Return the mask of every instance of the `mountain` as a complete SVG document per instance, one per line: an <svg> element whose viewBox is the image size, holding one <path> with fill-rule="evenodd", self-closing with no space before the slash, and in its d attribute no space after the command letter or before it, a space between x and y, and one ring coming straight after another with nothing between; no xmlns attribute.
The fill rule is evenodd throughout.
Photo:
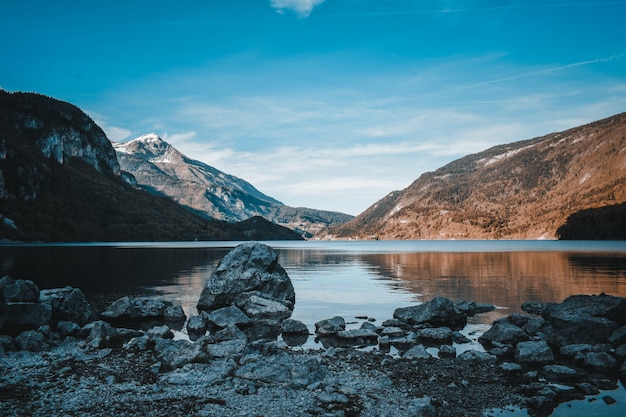
<svg viewBox="0 0 626 417"><path fill-rule="evenodd" d="M85 113L71 104L33 93L10 93L0 89L0 240L17 241L91 241L205 240L302 239L295 232L261 219L235 224L203 218L192 213L172 201L135 188L122 179L122 173L114 149L104 133Z"/></svg>
<svg viewBox="0 0 626 417"><path fill-rule="evenodd" d="M306 237L310 237L326 226L345 223L354 217L341 213L304 208L292 208L264 194L246 181L218 170L204 163L187 157L157 135L151 133L125 143L115 143L114 147L122 170L131 174L135 178L137 185L152 193L168 197L195 212L207 218L213 218L232 222L245 220L253 216L262 216L273 222L297 231Z"/></svg>
<svg viewBox="0 0 626 417"><path fill-rule="evenodd" d="M388 194L350 222L337 227L329 227L318 236L327 238L392 239L519 239L564 238L590 239L611 238L626 239L623 220L626 197L626 112L615 116L562 132L491 148L456 160L435 171L423 174L406 189ZM593 220L597 227L589 227L588 222Z"/></svg>

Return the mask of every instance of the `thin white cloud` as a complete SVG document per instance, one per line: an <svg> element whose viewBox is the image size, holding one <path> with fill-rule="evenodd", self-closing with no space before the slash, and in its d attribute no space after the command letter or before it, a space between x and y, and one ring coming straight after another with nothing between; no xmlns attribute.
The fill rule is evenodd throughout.
<svg viewBox="0 0 626 417"><path fill-rule="evenodd" d="M108 124L108 120L106 117L96 113L88 112L94 121L105 133L108 139L113 142L120 142L130 137L132 133L132 131L128 129L110 125Z"/></svg>
<svg viewBox="0 0 626 417"><path fill-rule="evenodd" d="M282 14L286 10L290 10L300 17L305 18L309 16L314 8L324 2L324 0L271 0L271 5L277 12Z"/></svg>

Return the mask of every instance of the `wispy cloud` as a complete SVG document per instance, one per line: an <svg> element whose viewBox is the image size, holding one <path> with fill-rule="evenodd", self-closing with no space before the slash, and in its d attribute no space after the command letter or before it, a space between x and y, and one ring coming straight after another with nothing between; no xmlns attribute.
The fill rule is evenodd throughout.
<svg viewBox="0 0 626 417"><path fill-rule="evenodd" d="M104 131L106 135L109 140L115 142L119 142L130 137L133 132L130 130L125 128L114 126L109 124L108 118L100 114L92 112L88 112L97 125Z"/></svg>
<svg viewBox="0 0 626 417"><path fill-rule="evenodd" d="M300 17L305 18L309 16L314 8L324 2L324 0L271 0L271 6L279 13L284 13L285 10L290 10Z"/></svg>

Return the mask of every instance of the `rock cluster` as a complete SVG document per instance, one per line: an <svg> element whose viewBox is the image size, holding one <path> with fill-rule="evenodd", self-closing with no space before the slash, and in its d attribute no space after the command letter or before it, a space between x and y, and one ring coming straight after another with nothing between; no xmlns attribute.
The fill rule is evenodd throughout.
<svg viewBox="0 0 626 417"><path fill-rule="evenodd" d="M255 242L248 242L239 245L228 253L220 262L203 289L197 307L201 314L199 317L193 317L192 327L188 327L189 332L195 336L213 328L222 329L230 325L240 326L254 338L276 337L280 331L282 322L291 316L295 302L295 291L288 274L278 262L277 254L269 246Z"/></svg>
<svg viewBox="0 0 626 417"><path fill-rule="evenodd" d="M171 328L186 320L180 306L155 298L122 297L96 318L79 289L67 288L40 291L32 282L2 277L0 287L0 398L10 398L0 405L0 414L130 415L118 405L120 399L140 404L140 413L157 415L180 414L209 415L241 414L270 415L410 415L421 416L482 415L482 409L516 404L527 408L532 415L547 416L558 403L615 388L619 377L626 383L626 299L604 295L571 297L559 304L526 303L522 309L531 314L513 314L497 321L478 339L485 349L467 350L457 356L457 346L470 342L460 331L469 316L491 310L495 307L463 301L455 303L442 297L394 312L394 317L378 324L364 316L361 328L347 328L345 318L337 316L315 322L315 333L325 350L292 350L288 346L302 344L310 336L306 324L288 318L296 298L290 280L271 249L255 242L238 246L224 258L208 282L198 304L201 313L185 321L190 340L177 338ZM23 387L42 401L33 403ZM609 396L604 396L607 405L615 401Z"/></svg>

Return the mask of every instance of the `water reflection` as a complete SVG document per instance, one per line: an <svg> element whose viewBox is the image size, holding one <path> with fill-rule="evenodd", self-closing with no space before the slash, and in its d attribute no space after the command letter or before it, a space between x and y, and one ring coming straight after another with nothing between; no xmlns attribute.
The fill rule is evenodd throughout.
<svg viewBox="0 0 626 417"><path fill-rule="evenodd" d="M390 318L395 308L440 296L493 304L506 308L501 314L518 311L523 301L542 301L559 302L572 294L601 292L626 297L626 249L587 252L566 242L566 250L552 250L561 243L542 243L524 242L523 250L495 251L486 246L487 251L471 252L477 246L471 242L453 244L454 251L446 251L443 246L434 251L424 251L428 246L419 241L417 251L414 242L393 242L391 248L383 242L369 242L363 246L332 243L295 242L278 244L279 261L285 268L293 281L297 297L294 317L312 325L315 321L337 315L352 317L362 315L383 319ZM186 244L115 246L0 246L0 274L35 281L41 289L70 285L81 288L97 309L101 310L118 297L129 294L161 294L166 298L180 302L188 315L195 313L195 306L205 283L219 261L236 242L218 245ZM496 249L506 246L500 242ZM490 320L498 315L485 317Z"/></svg>
<svg viewBox="0 0 626 417"><path fill-rule="evenodd" d="M561 252L515 252L447 253L438 252L432 253L376 254L363 254L362 259L376 268L380 275L396 279L409 291L420 294L427 300L439 295L458 300L462 299L490 303L517 311L523 301L559 302L573 294L591 294L603 292L615 295L626 296L626 256L619 254L608 255Z"/></svg>

